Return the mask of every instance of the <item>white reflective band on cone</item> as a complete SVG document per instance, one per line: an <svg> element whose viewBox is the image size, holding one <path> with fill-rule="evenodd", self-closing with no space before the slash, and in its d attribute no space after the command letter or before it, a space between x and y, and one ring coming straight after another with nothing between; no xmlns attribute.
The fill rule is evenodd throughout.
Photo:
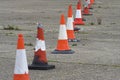
<svg viewBox="0 0 120 80"><path fill-rule="evenodd" d="M90 4L90 0L87 0L88 4Z"/></svg>
<svg viewBox="0 0 120 80"><path fill-rule="evenodd" d="M88 7L88 1L86 1L84 7Z"/></svg>
<svg viewBox="0 0 120 80"><path fill-rule="evenodd" d="M40 49L43 51L47 50L46 49L45 45L45 41L41 40L40 41L37 37L36 42L35 51L38 51Z"/></svg>
<svg viewBox="0 0 120 80"><path fill-rule="evenodd" d="M59 35L58 39L62 40L67 39L66 26L67 25L60 25L59 34Z"/></svg>
<svg viewBox="0 0 120 80"><path fill-rule="evenodd" d="M27 62L26 53L25 49L20 49L16 51L16 56L15 67L14 74L25 74L26 73L27 75L28 71L28 67Z"/></svg>
<svg viewBox="0 0 120 80"><path fill-rule="evenodd" d="M75 19L76 18L82 18L81 14L81 10L77 10L76 13Z"/></svg>
<svg viewBox="0 0 120 80"><path fill-rule="evenodd" d="M67 30L73 30L73 21L72 17L68 17L67 24L67 28L66 26Z"/></svg>

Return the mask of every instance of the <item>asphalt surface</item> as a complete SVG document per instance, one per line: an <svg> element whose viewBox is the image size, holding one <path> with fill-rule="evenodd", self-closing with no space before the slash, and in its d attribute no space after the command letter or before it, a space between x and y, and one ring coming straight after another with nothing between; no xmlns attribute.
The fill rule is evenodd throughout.
<svg viewBox="0 0 120 80"><path fill-rule="evenodd" d="M77 1L73 0L39 0L0 0L0 80L13 80L14 68L16 51L17 35L20 33L24 34L25 46L26 51L28 64L31 64L33 59L34 53L34 49L36 37L36 24L37 22L41 22L44 26L45 34L46 48L48 63L56 66L56 68L52 70L29 70L29 72L31 80L120 80L120 46L120 1L118 0L95 0L95 4L92 6L94 10L91 10L92 16L82 16L86 19L85 24L86 25L76 26L81 28L80 32L75 32L76 38L80 40L80 42L73 43L69 43L70 48L76 52L73 54L51 54L51 52L55 49L57 42L59 28L59 24L60 16L63 12L67 21L67 14L68 4L72 4L74 16L75 14L75 10ZM10 26L11 26L15 28L18 28L18 30L4 30L4 28ZM102 25L98 25L97 19L99 19L99 17L102 21ZM85 3L82 0L83 4Z"/></svg>

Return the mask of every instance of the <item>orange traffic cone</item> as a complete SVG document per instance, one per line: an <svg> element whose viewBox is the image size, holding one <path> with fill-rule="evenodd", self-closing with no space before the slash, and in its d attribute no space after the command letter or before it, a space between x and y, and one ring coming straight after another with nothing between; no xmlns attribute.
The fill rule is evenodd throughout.
<svg viewBox="0 0 120 80"><path fill-rule="evenodd" d="M83 21L81 10L81 3L79 1L77 4L77 8L75 17L74 22L75 25L84 25L85 23Z"/></svg>
<svg viewBox="0 0 120 80"><path fill-rule="evenodd" d="M72 15L72 19L74 31L79 31L81 29L77 27L76 27L74 23L73 16L72 5L69 5L68 14L68 15L71 14Z"/></svg>
<svg viewBox="0 0 120 80"><path fill-rule="evenodd" d="M87 8L88 6L88 8L89 10L91 6L90 1L91 0L86 0L88 4Z"/></svg>
<svg viewBox="0 0 120 80"><path fill-rule="evenodd" d="M46 70L55 68L55 66L53 65L48 65L47 59L46 56L46 51L44 37L44 33L42 24L38 23L37 30L37 34L36 43L34 57L32 64L28 66L29 69L40 70Z"/></svg>
<svg viewBox="0 0 120 80"><path fill-rule="evenodd" d="M21 34L19 34L18 37L17 49L16 54L16 59L15 64L14 73L13 80L30 80L28 69L27 62L26 54L26 50L24 48L24 42L23 35Z"/></svg>
<svg viewBox="0 0 120 80"><path fill-rule="evenodd" d="M85 3L85 5L83 11L83 15L92 15L89 10L88 5L88 1L86 0Z"/></svg>
<svg viewBox="0 0 120 80"><path fill-rule="evenodd" d="M81 0L78 0L78 3L80 3L81 11L82 12L82 8L83 8ZM82 20L85 21L87 20L83 17L83 16L81 12Z"/></svg>
<svg viewBox="0 0 120 80"><path fill-rule="evenodd" d="M67 25L66 29L67 27L67 31L68 41L71 42L78 42L80 41L76 39L74 34L73 25L73 20L72 9L72 5L69 5L68 14Z"/></svg>
<svg viewBox="0 0 120 80"><path fill-rule="evenodd" d="M93 4L94 4L94 0L90 0L90 3Z"/></svg>
<svg viewBox="0 0 120 80"><path fill-rule="evenodd" d="M92 4L93 0L87 0L88 4L88 9L94 9L91 7L93 3Z"/></svg>
<svg viewBox="0 0 120 80"><path fill-rule="evenodd" d="M68 44L68 39L67 35L65 21L63 13L61 16L60 23L59 35L58 39L57 48L51 53L56 54L71 54L75 52L71 50Z"/></svg>

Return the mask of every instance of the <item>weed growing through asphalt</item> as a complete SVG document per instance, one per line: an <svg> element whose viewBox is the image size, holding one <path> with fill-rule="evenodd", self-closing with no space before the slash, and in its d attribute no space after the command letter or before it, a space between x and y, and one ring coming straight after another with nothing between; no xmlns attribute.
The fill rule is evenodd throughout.
<svg viewBox="0 0 120 80"><path fill-rule="evenodd" d="M26 46L33 46L33 44L31 43L25 43Z"/></svg>
<svg viewBox="0 0 120 80"><path fill-rule="evenodd" d="M97 24L100 25L102 24L102 19L101 18L97 18Z"/></svg>
<svg viewBox="0 0 120 80"><path fill-rule="evenodd" d="M77 46L77 44L72 44L72 46Z"/></svg>
<svg viewBox="0 0 120 80"><path fill-rule="evenodd" d="M10 32L5 34L6 36L14 34L15 33Z"/></svg>
<svg viewBox="0 0 120 80"><path fill-rule="evenodd" d="M91 22L90 25L95 25L95 23L93 22Z"/></svg>
<svg viewBox="0 0 120 80"><path fill-rule="evenodd" d="M113 25L111 24L117 24L115 22L113 22L109 24Z"/></svg>
<svg viewBox="0 0 120 80"><path fill-rule="evenodd" d="M84 31L80 31L75 33L82 34L87 34L89 33Z"/></svg>
<svg viewBox="0 0 120 80"><path fill-rule="evenodd" d="M13 25L9 25L5 27L4 26L3 30L22 30L18 28L18 26Z"/></svg>
<svg viewBox="0 0 120 80"><path fill-rule="evenodd" d="M98 8L103 8L100 6L98 6Z"/></svg>

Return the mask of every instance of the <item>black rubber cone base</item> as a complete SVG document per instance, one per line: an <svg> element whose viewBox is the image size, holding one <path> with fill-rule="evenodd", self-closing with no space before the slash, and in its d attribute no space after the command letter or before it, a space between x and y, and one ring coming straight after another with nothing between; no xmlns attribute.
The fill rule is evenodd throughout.
<svg viewBox="0 0 120 80"><path fill-rule="evenodd" d="M88 8L91 9L93 9L93 7Z"/></svg>
<svg viewBox="0 0 120 80"><path fill-rule="evenodd" d="M68 42L80 42L80 40L74 39L68 39Z"/></svg>
<svg viewBox="0 0 120 80"><path fill-rule="evenodd" d="M75 26L74 31L79 31L81 29L77 27L76 28Z"/></svg>
<svg viewBox="0 0 120 80"><path fill-rule="evenodd" d="M28 69L33 70L45 70L54 69L55 67L55 65L47 65L49 64L43 65L39 65L31 64L33 65L30 65L29 64Z"/></svg>
<svg viewBox="0 0 120 80"><path fill-rule="evenodd" d="M90 13L91 14L82 14L86 16L94 15Z"/></svg>
<svg viewBox="0 0 120 80"><path fill-rule="evenodd" d="M55 50L51 53L54 54L73 54L75 52L72 50Z"/></svg>

